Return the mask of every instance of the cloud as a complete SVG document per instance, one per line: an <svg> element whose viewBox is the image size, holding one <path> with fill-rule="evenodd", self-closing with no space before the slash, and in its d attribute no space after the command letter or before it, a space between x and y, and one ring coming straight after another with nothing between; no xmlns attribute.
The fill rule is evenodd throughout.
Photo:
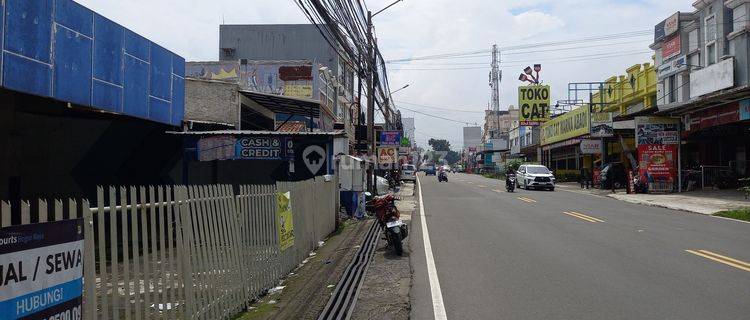
<svg viewBox="0 0 750 320"><path fill-rule="evenodd" d="M385 59L391 59L453 52L484 51L470 58L423 61L388 65L391 87L396 88L408 83L411 87L396 94L394 99L422 104L481 112L487 107L490 97L488 78L491 57L489 51L493 44L504 46L552 41L559 41L638 30L653 30L654 25L676 11L690 12L692 0L406 0L395 5L375 18L376 34ZM212 60L218 58L218 29L221 22L240 24L307 23L307 19L293 1L263 0L127 0L78 0L84 5L191 60ZM589 47L575 50L519 54L501 52L504 78L501 84L501 107L517 103L517 75L525 66L537 62L543 64L542 80L552 86L553 99L567 99L567 83L581 81L602 81L610 76L624 73L629 66L649 61L652 54L633 54L614 58L561 62L566 57L647 50L650 36L627 40L632 43L596 47L599 43L587 43L570 45ZM431 118L403 110L404 116L415 116L419 144L425 145L430 136L461 141L461 124ZM461 121L483 123L483 114L432 110L414 107L422 111ZM374 11L389 5L393 0L367 0L368 7ZM460 69L456 70L407 70L403 69ZM539 50L532 45L526 51Z"/></svg>

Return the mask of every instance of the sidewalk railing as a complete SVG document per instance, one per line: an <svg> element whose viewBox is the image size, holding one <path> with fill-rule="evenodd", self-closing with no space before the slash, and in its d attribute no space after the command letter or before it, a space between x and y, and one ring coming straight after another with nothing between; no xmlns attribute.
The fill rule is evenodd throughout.
<svg viewBox="0 0 750 320"><path fill-rule="evenodd" d="M97 206L90 209L88 200L68 200L65 207L62 200L54 200L51 207L42 199L34 207L25 201L20 203L20 224L84 218L84 319L227 319L246 308L252 300L274 286L278 279L290 272L335 228L336 178L328 183L321 179L265 185L239 186L237 194L230 185L138 187L110 187L97 189ZM283 251L279 248L276 219L276 193L291 191L291 200L294 231L294 244ZM11 226L11 204L2 200L0 204L0 226Z"/></svg>
<svg viewBox="0 0 750 320"><path fill-rule="evenodd" d="M716 187L722 187L728 184L732 184L733 171L732 166L709 166L701 165L701 188L704 190Z"/></svg>

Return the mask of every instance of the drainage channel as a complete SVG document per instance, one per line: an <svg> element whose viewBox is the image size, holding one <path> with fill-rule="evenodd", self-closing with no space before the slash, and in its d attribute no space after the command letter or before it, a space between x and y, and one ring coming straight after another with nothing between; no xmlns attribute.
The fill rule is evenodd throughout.
<svg viewBox="0 0 750 320"><path fill-rule="evenodd" d="M364 279L364 274L377 246L378 241L381 229L377 222L373 221L364 241L355 256L347 267L325 307L318 320L338 320L350 318L356 301L360 286Z"/></svg>

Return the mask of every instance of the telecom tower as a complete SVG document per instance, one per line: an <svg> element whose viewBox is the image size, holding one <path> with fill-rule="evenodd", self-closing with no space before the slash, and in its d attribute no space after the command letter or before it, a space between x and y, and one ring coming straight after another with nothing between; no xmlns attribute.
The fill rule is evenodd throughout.
<svg viewBox="0 0 750 320"><path fill-rule="evenodd" d="M492 110L495 112L499 111L500 104L499 97L499 84L503 75L499 69L500 55L497 45L495 44L492 49L492 62L491 66L492 68L490 76L490 85L492 92L492 101L491 99Z"/></svg>

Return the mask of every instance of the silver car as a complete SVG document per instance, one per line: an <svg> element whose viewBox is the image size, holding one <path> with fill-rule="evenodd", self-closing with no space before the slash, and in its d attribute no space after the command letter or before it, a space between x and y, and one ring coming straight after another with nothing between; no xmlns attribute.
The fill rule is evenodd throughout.
<svg viewBox="0 0 750 320"><path fill-rule="evenodd" d="M416 168L414 165L410 164L406 164L402 166L400 180L405 181L409 181L416 182Z"/></svg>
<svg viewBox="0 0 750 320"><path fill-rule="evenodd" d="M548 189L554 192L555 186L555 178L552 172L546 167L542 165L521 165L516 174L517 187L527 189Z"/></svg>

